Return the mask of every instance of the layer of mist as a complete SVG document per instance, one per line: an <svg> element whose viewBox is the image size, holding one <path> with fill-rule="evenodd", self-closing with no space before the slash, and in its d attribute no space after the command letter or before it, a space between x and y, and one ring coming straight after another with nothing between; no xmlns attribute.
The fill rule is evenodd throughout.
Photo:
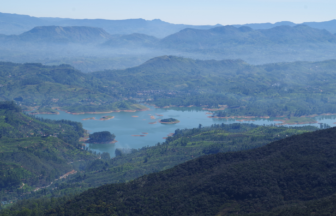
<svg viewBox="0 0 336 216"><path fill-rule="evenodd" d="M51 26L37 27L20 35L0 36L0 61L8 61L18 63L25 63L32 62L50 65L69 64L84 72L90 72L115 69L123 69L137 66L156 56L171 55L202 60L242 59L250 64L260 64L280 62L309 61L320 61L336 58L336 36L325 30L319 30L302 25L292 26L279 26L271 29L261 30L254 30L248 27L242 27L226 26L213 28L208 30L186 29L162 39L143 34L111 35L101 28L83 27L63 27Z"/></svg>

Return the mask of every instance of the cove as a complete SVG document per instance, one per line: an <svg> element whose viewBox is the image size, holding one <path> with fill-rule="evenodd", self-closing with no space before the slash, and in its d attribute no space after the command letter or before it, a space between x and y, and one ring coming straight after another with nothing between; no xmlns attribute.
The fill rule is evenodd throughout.
<svg viewBox="0 0 336 216"><path fill-rule="evenodd" d="M36 116L44 118L56 120L64 119L83 123L83 128L89 131L90 133L102 131L109 131L116 135L116 139L118 142L114 144L86 144L89 149L98 153L108 152L113 158L115 155L115 148L133 148L137 149L146 146L152 146L160 142L165 142L164 137L166 137L177 129L194 128L198 127L200 123L203 126L210 126L214 124L251 123L261 125L268 125L282 123L273 119L255 119L241 122L239 119L224 119L208 118L208 111L203 110L200 108L173 108L165 109L148 106L151 109L147 111L131 112L117 112L106 114L92 114L72 115L62 111L61 110L59 115L50 115L44 114ZM329 116L323 117L319 116L315 118L318 123L310 124L309 125L319 126L319 123L325 123L331 126L335 120L335 116ZM176 124L162 124L158 121L165 118L174 118L179 120L180 122ZM114 116L114 118L106 121L99 121L104 116Z"/></svg>

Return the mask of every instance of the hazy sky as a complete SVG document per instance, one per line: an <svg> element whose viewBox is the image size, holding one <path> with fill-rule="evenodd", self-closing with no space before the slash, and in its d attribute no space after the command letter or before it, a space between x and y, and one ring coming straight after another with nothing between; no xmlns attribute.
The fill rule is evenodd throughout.
<svg viewBox="0 0 336 216"><path fill-rule="evenodd" d="M336 19L336 0L56 0L0 0L1 4L0 8L0 12L9 13L24 14L39 17L87 18L92 19L97 18L118 20L122 19L143 18L148 20L159 19L172 23L191 24L197 25L206 24L236 24L287 21L298 23L309 21L324 21Z"/></svg>

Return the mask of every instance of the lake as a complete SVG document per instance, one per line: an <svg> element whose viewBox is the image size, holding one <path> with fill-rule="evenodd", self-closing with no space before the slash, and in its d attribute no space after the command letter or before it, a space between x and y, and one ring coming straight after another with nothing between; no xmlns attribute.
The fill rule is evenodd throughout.
<svg viewBox="0 0 336 216"><path fill-rule="evenodd" d="M177 129L194 128L198 127L200 123L203 126L210 126L213 124L225 124L238 123L240 119L220 119L208 118L208 111L205 111L200 108L178 108L162 109L149 106L150 110L146 111L132 112L117 112L106 114L92 114L72 115L62 111L61 110L59 115L37 115L37 116L50 119L57 120L63 119L80 122L83 124L84 129L88 130L90 133L102 131L109 131L116 135L116 139L118 142L114 144L87 144L87 146L90 150L102 153L106 152L110 153L111 157L115 157L115 148L140 148L146 146L152 146L160 142L165 142L164 137L166 137ZM244 121L244 123L251 123L259 125L268 125L275 124L280 122L273 119L253 119L253 121ZM335 116L319 116L315 119L320 123L325 123L331 126L335 121ZM181 123L173 124L162 124L157 121L163 118L173 118L178 119ZM99 121L100 118L107 115L115 117L113 119L105 121ZM83 120L83 119L95 117L96 120ZM319 124L308 124L311 125L319 126ZM133 135L144 135L142 136L131 136Z"/></svg>

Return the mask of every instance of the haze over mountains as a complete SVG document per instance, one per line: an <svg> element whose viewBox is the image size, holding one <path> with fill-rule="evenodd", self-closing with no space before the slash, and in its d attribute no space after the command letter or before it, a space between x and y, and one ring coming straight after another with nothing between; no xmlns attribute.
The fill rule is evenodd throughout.
<svg viewBox="0 0 336 216"><path fill-rule="evenodd" d="M49 26L53 25L58 26L86 26L102 28L111 34L128 34L137 33L146 34L157 37L162 38L186 28L205 29L209 29L216 26L204 25L199 26L195 25L173 24L156 19L151 21L142 19L115 20L93 19L80 19L58 18L40 18L24 15L4 13L0 13L0 34L12 35L13 34L20 34L38 26ZM330 20L332 21L318 22L306 22L302 24L319 29L325 29L333 33L336 33L336 20ZM272 23L247 24L243 24L253 29L266 29L284 25L291 26L297 25L295 23L286 21L270 24ZM233 25L239 27L244 25Z"/></svg>
<svg viewBox="0 0 336 216"><path fill-rule="evenodd" d="M58 26L86 26L102 28L111 34L126 34L139 33L146 34L158 37L164 37L179 31L185 28L191 28L191 27L203 29L208 29L214 26L197 26L178 24L171 24L157 19L149 21L142 19L115 20L93 19L78 19L56 18L38 18L25 15L21 15L4 13L0 13L0 34L12 35L13 34L20 34L38 26L49 26L53 25Z"/></svg>
<svg viewBox="0 0 336 216"><path fill-rule="evenodd" d="M334 20L328 22L296 24L291 22L281 22L273 24L268 23L225 26L197 26L172 24L159 20L147 21L142 19L122 20L102 20L50 18L39 18L22 15L0 13L0 61L7 61L19 63L34 62L50 65L69 64L84 72L91 72L108 69L123 69L137 66L154 57L166 55L172 55L203 60L241 59L251 64L260 64L280 62L307 61L321 61L336 58L336 41Z"/></svg>
<svg viewBox="0 0 336 216"><path fill-rule="evenodd" d="M131 47L135 48L148 47L158 49L170 49L178 51L188 51L220 50L223 45L237 46L242 45L256 45L260 46L275 45L290 45L294 44L298 45L310 43L319 43L336 44L336 35L324 30L315 29L305 25L298 25L294 26L280 26L269 29L257 30L244 26L238 28L233 26L225 26L217 27L206 30L187 28L176 33L161 39L148 35L136 33L125 35L111 35L101 28L81 26L62 27L60 26L44 26L36 27L19 35L14 35L8 36L2 35L0 39L2 43L14 42L37 43L43 42L60 44L77 43L88 45L92 43L102 45L99 47L119 47L117 48Z"/></svg>
<svg viewBox="0 0 336 216"><path fill-rule="evenodd" d="M0 64L0 216L39 215L213 215L335 215L336 185L336 129L329 126L335 121L336 105L336 36L335 21L299 24L288 22L220 26L196 26L171 24L160 20L147 21L142 19L122 20L88 20L53 18L38 18L20 15L0 13ZM68 121L70 114L77 115L76 122ZM56 121L31 116L42 115L47 118L63 119ZM290 127L289 125L306 125L302 127ZM189 115L197 112L203 116ZM104 124L98 121L111 120Z"/></svg>
<svg viewBox="0 0 336 216"><path fill-rule="evenodd" d="M249 27L222 26L206 29L187 28L161 39L150 35L138 33L126 34L111 34L101 28L84 26L71 26L67 27L57 26L40 26L18 35L0 35L0 60L20 63L35 62L51 65L66 63L70 64L84 72L90 72L108 69L122 69L139 65L156 56L172 55L205 60L214 59L218 60L227 59L241 59L251 64L259 64L290 61L318 61L336 58L336 36L328 31L316 29L305 25L297 25L293 26L279 26L269 29L255 30Z"/></svg>
<svg viewBox="0 0 336 216"><path fill-rule="evenodd" d="M22 42L27 42L42 43L40 42L49 43L84 43L86 44L103 42L111 37L107 32L100 28L89 27L77 26L70 27L52 26L42 26L40 27L35 27L31 30L23 33L19 35L3 36L2 38L4 43L14 43L16 44Z"/></svg>

